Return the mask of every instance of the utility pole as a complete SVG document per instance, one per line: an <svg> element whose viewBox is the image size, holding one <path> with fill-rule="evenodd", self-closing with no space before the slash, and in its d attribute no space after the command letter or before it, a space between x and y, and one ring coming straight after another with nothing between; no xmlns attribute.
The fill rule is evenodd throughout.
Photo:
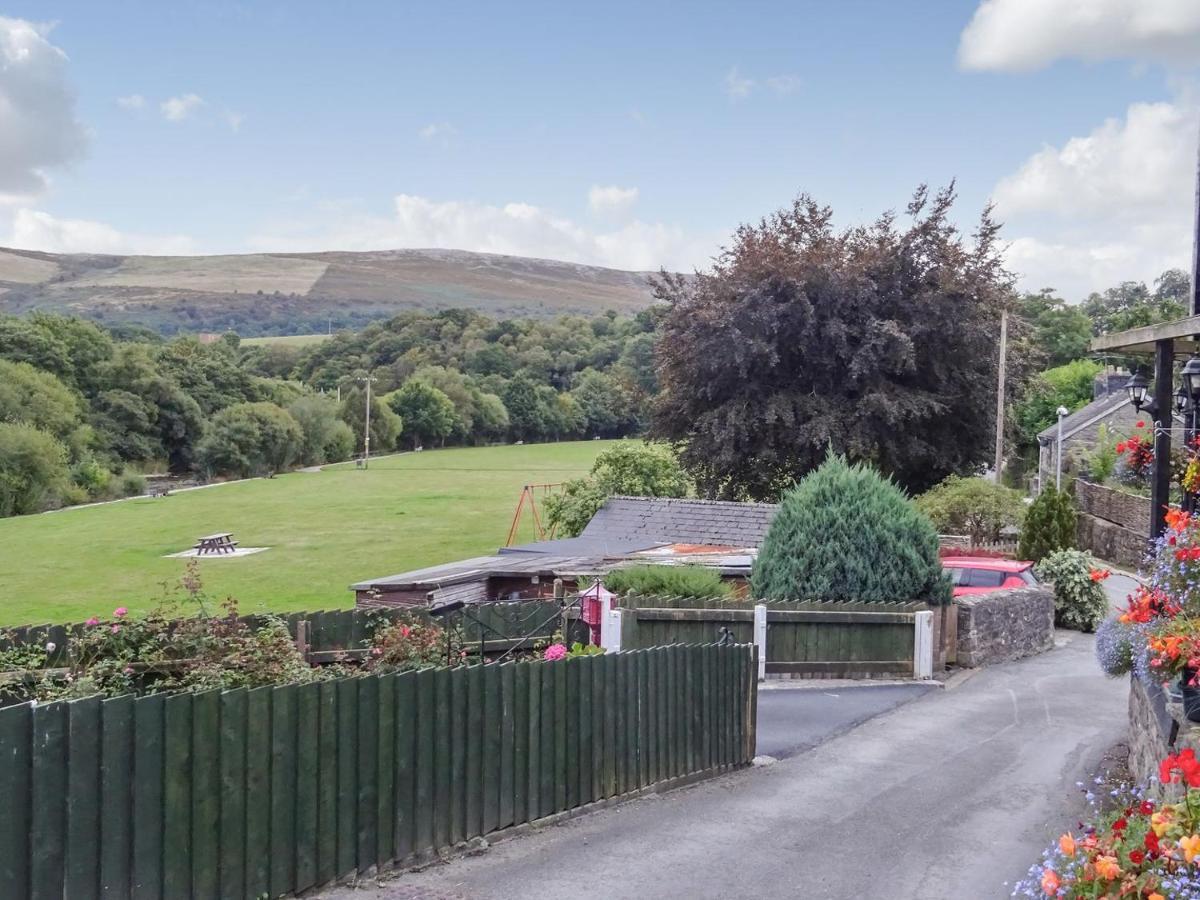
<svg viewBox="0 0 1200 900"><path fill-rule="evenodd" d="M365 403L366 401L365 414L364 441L364 457L363 468L369 468L370 443L371 401L371 385L377 378L369 375L356 379L360 382L365 382L366 386Z"/></svg>
<svg viewBox="0 0 1200 900"><path fill-rule="evenodd" d="M996 484L1000 484L1004 455L1005 393L1006 369L1007 323L1008 314L1007 310L1002 310L1001 318L998 375L995 451L994 467Z"/></svg>

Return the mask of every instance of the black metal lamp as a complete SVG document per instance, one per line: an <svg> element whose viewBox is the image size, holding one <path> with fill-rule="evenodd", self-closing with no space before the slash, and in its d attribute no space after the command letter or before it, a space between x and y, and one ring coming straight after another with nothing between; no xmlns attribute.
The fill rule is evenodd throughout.
<svg viewBox="0 0 1200 900"><path fill-rule="evenodd" d="M1200 400L1200 356L1193 354L1183 366L1181 373L1183 388L1194 403Z"/></svg>
<svg viewBox="0 0 1200 900"><path fill-rule="evenodd" d="M1149 381L1141 371L1135 372L1127 385L1127 391L1130 399L1135 409L1141 411L1146 404L1147 396L1150 384Z"/></svg>
<svg viewBox="0 0 1200 900"><path fill-rule="evenodd" d="M1176 413L1181 415L1188 410L1191 399L1186 388L1181 385L1174 395L1174 406Z"/></svg>

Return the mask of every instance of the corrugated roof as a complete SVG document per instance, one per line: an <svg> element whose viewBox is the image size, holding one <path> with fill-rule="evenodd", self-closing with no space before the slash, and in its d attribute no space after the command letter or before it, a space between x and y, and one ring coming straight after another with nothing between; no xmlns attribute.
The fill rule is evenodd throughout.
<svg viewBox="0 0 1200 900"><path fill-rule="evenodd" d="M1064 441L1069 439L1078 431L1091 425L1098 419L1110 414L1129 402L1128 398L1123 393L1114 393L1095 400L1073 413L1062 419L1062 432ZM1051 442L1057 439L1058 425L1057 420L1055 424L1041 431L1037 436Z"/></svg>

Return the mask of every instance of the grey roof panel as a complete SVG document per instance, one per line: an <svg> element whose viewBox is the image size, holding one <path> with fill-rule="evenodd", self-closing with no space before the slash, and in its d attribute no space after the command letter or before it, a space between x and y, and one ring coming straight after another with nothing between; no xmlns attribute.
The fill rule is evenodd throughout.
<svg viewBox="0 0 1200 900"><path fill-rule="evenodd" d="M669 498L613 497L606 502L584 529L580 537L633 544L642 541L665 543L687 543L745 547L759 547L778 506L773 504Z"/></svg>

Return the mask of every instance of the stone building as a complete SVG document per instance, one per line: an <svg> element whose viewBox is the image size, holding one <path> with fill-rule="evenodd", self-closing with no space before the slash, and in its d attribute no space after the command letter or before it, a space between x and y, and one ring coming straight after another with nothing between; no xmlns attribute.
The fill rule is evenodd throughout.
<svg viewBox="0 0 1200 900"><path fill-rule="evenodd" d="M1102 373L1096 377L1093 387L1093 401L1062 420L1062 448L1063 484L1067 486L1085 465L1088 454L1097 447L1101 426L1106 426L1109 437L1114 443L1135 430L1136 422L1146 418L1137 412L1129 401L1125 388L1130 376L1126 373ZM1033 491L1039 494L1043 486L1055 485L1059 428L1057 423L1038 433L1039 459L1037 482Z"/></svg>

